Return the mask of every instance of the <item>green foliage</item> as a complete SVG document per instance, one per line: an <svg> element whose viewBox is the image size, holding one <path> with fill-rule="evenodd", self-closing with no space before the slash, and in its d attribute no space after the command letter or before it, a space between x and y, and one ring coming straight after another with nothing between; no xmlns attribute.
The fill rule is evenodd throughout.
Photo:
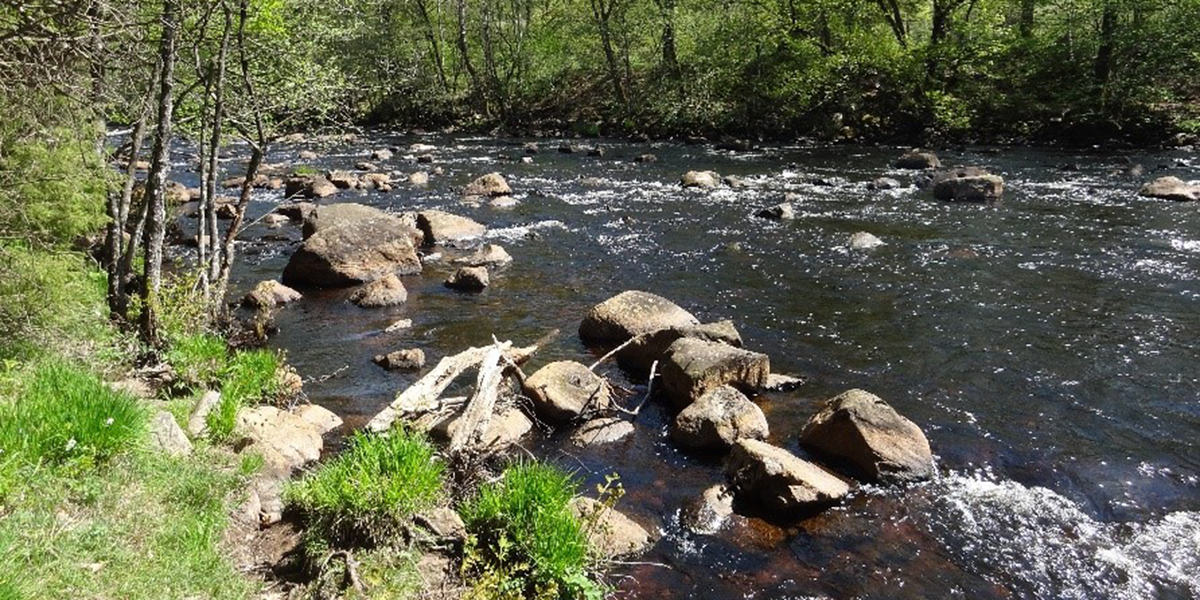
<svg viewBox="0 0 1200 600"><path fill-rule="evenodd" d="M228 360L227 344L223 338L209 333L196 333L185 335L177 335L165 354L165 359L174 369L177 376L192 390L214 385L226 367Z"/></svg>
<svg viewBox="0 0 1200 600"><path fill-rule="evenodd" d="M147 414L133 396L112 390L92 374L58 361L47 361L36 368L21 395L13 401L0 405L0 456L12 456L29 465L58 465L69 463L83 467L107 463L115 455L132 447L146 427Z"/></svg>
<svg viewBox="0 0 1200 600"><path fill-rule="evenodd" d="M217 406L207 417L207 424L210 437L217 441L227 440L232 434L236 423L236 415L239 408L263 401L273 400L282 392L279 377L281 362L279 355L273 351L257 349L235 353L226 367L221 371L220 376L223 383L221 390L221 399Z"/></svg>
<svg viewBox="0 0 1200 600"><path fill-rule="evenodd" d="M499 482L485 486L462 509L463 518L472 536L467 549L464 571L473 571L476 581L473 596L492 598L583 598L600 597L601 587L588 577L589 549L583 525L568 506L579 486L573 477L553 466L536 463L518 463L507 468Z"/></svg>
<svg viewBox="0 0 1200 600"><path fill-rule="evenodd" d="M289 503L298 507L307 515L310 528L329 542L364 540L380 541L394 535L405 522L418 512L433 507L441 497L443 487L442 476L444 464L435 457L435 450L423 434L400 428L383 435L355 434L345 451L288 488L286 496Z"/></svg>

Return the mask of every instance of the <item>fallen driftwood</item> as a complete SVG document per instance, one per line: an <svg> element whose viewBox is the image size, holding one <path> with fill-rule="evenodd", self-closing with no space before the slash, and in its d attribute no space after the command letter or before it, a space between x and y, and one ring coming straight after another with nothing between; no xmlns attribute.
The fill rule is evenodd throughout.
<svg viewBox="0 0 1200 600"><path fill-rule="evenodd" d="M505 366L502 354L511 348L511 342L501 343L497 342L489 348L481 362L474 392L465 408L449 445L449 453L454 454L472 449L481 441L490 421L498 399Z"/></svg>
<svg viewBox="0 0 1200 600"><path fill-rule="evenodd" d="M442 408L441 395L461 374L470 369L479 366L498 345L504 347L500 355L506 364L520 365L526 361L538 350L539 346L535 345L523 348L512 348L511 342L504 342L493 346L473 347L455 355L442 358L434 368L411 386L399 394L393 402L371 419L365 427L369 432L381 433L390 429L397 420L414 418L423 414L437 411Z"/></svg>

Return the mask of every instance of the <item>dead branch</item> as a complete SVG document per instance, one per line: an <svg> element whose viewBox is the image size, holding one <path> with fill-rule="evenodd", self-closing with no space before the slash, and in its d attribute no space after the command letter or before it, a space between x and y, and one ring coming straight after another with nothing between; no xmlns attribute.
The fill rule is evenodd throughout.
<svg viewBox="0 0 1200 600"><path fill-rule="evenodd" d="M589 368L589 370L594 371L598 366L618 353L622 350L645 337L645 334L641 334L633 337L614 348L594 362Z"/></svg>
<svg viewBox="0 0 1200 600"><path fill-rule="evenodd" d="M452 455L471 450L481 442L489 424L498 398L504 371L503 360L503 353L511 347L511 342L497 343L489 348L481 363L474 392L457 423L456 429L449 445L449 451Z"/></svg>

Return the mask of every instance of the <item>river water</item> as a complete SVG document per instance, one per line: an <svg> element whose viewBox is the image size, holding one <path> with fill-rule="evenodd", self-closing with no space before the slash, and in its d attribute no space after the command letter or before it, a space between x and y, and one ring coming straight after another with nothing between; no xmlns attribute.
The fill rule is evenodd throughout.
<svg viewBox="0 0 1200 600"><path fill-rule="evenodd" d="M577 472L587 490L615 471L628 492L617 506L661 537L650 552L614 570L611 580L623 597L770 598L1193 598L1200 591L1200 205L1138 198L1139 183L1160 174L1200 179L1200 157L1183 151L1127 155L999 148L942 150L944 164L984 166L1007 180L1004 201L996 205L943 204L909 185L913 174L888 167L902 149L797 144L731 154L708 146L598 141L605 157L556 153L557 140L544 140L532 164L519 163L522 139L374 133L349 144L322 146L316 168L351 168L374 148L401 148L382 168L408 172L420 169L405 150L412 143L432 144L444 172L425 190L399 185L391 193L344 192L330 201L355 201L395 211L435 207L474 218L490 227L486 240L502 244L516 259L479 295L456 294L440 285L450 266L434 263L421 276L405 277L410 301L392 309L362 310L348 303L346 290L303 290L305 299L280 311L272 340L306 378L309 398L344 415L348 427L360 426L417 375L383 372L370 357L402 347L422 347L431 361L496 337L528 345L556 327L563 332L526 370L560 359L594 360L575 332L589 307L625 289L642 289L668 297L705 321L732 319L750 349L770 354L773 371L805 377L799 389L755 398L771 422L771 442L799 453L797 434L820 401L854 386L875 392L925 430L936 457L940 478L920 486L858 490L849 501L816 517L782 524L742 517L723 533L695 536L680 525L680 508L722 478L720 458L683 453L665 435L672 415L665 403L649 402L631 439L609 446L579 450L559 434L540 434L527 445L537 454ZM295 226L269 232L258 225L247 231L236 287L279 276L300 235ZM507 177L520 204L506 209L464 203L452 188L492 170ZM678 175L694 168L745 177L745 189L681 190ZM782 201L785 191L797 194L795 221L777 223L753 217L755 209ZM848 249L848 236L857 231L873 232L887 244L867 252ZM870 192L865 183L881 175L896 177L908 188ZM256 192L252 217L271 210L281 193ZM306 144L274 147L270 162L292 160ZM645 387L609 365L603 373L638 393ZM380 330L400 318L412 318L413 328L387 335ZM1146 166L1146 176L1121 175L1132 162ZM655 163L634 163L633 156L656 153ZM267 232L291 241L262 241Z"/></svg>

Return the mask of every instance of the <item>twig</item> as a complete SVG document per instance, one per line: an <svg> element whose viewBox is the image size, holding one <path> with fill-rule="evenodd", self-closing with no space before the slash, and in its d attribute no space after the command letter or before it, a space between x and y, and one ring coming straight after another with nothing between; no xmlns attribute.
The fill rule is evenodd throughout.
<svg viewBox="0 0 1200 600"><path fill-rule="evenodd" d="M626 410L614 404L618 410L630 416L637 417L643 407L649 399L653 391L653 382L656 376L658 362L656 359L652 364L645 394L641 402L632 410Z"/></svg>
<svg viewBox="0 0 1200 600"><path fill-rule="evenodd" d="M593 371L601 364L619 352L633 343L643 338L646 334L642 334L633 337L614 348L594 362L589 368L589 370Z"/></svg>

